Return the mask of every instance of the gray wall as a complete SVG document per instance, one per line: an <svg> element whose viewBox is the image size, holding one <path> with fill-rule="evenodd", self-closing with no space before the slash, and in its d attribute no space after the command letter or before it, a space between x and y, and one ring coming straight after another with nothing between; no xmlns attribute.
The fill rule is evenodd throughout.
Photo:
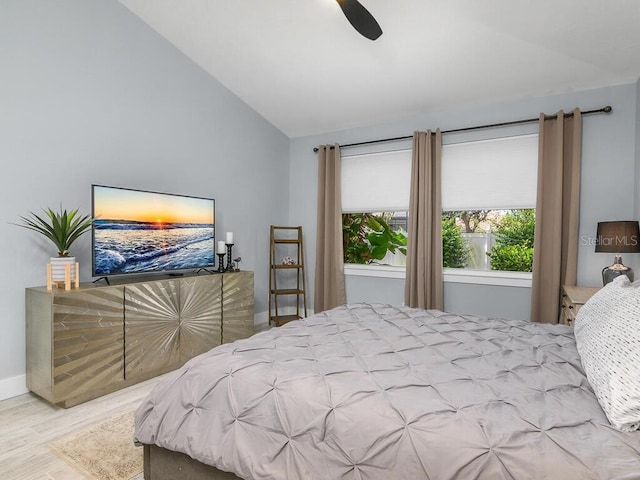
<svg viewBox="0 0 640 480"><path fill-rule="evenodd" d="M535 117L541 112L553 113L561 109L568 111L576 107L586 110L612 104L613 114L584 117L580 235L583 241L579 251L578 284L599 286L601 269L613 260L605 254L596 254L589 239L594 237L597 221L634 218L636 175L636 143L639 85L632 84L537 98L530 98L499 104L434 112L386 124L293 139L290 148L290 222L303 224L306 231L308 264L314 265L315 256L317 160L312 147L322 144L337 142L341 144L409 135L415 130L447 129ZM502 316L529 319L529 288L482 286L448 283L445 287L445 309L450 311ZM369 279L362 277L350 277L347 282L347 300L355 301L392 296L401 302L399 281L394 279ZM487 130L470 134L444 137L449 142L537 131L535 126ZM640 264L640 254L627 254L624 261L636 269ZM310 268L310 283L313 288L313 272ZM352 149L344 149L343 154L355 153Z"/></svg>
<svg viewBox="0 0 640 480"><path fill-rule="evenodd" d="M24 330L24 287L45 284L45 266L54 249L37 235L9 224L28 211L61 204L90 213L90 184L95 183L216 198L218 235L234 231L236 244L233 254L242 255L241 269L256 271L256 312L266 312L269 224L288 223L288 138L213 79L115 0L3 0L0 4L0 158L2 162L0 216L0 261L4 272L0 279L2 333L0 337L0 394L24 385L25 361ZM91 280L90 235L84 236L72 250L80 260L82 281Z"/></svg>
<svg viewBox="0 0 640 480"><path fill-rule="evenodd" d="M394 305L402 305L404 298L404 279L357 276L345 275L345 286L347 293L347 303L357 302L380 303L386 303Z"/></svg>

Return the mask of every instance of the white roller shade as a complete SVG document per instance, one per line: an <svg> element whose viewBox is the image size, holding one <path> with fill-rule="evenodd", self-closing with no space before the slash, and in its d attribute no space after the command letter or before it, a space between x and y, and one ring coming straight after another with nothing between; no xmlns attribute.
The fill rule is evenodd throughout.
<svg viewBox="0 0 640 480"><path fill-rule="evenodd" d="M341 170L342 178L342 209L344 213L365 212L394 211L408 210L411 168L411 150L402 150L397 151L358 155L343 157Z"/></svg>
<svg viewBox="0 0 640 480"><path fill-rule="evenodd" d="M538 134L446 145L442 148L442 210L470 210L535 208L536 200L538 152Z"/></svg>

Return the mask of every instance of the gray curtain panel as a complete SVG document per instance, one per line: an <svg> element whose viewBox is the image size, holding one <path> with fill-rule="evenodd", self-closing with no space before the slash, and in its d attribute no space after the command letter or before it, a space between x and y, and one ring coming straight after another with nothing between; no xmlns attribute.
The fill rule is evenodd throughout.
<svg viewBox="0 0 640 480"><path fill-rule="evenodd" d="M567 116L561 110L554 116L540 115L538 179L531 307L531 321L547 323L559 323L562 285L575 285L577 272L581 158L582 122L580 109L575 109Z"/></svg>
<svg viewBox="0 0 640 480"><path fill-rule="evenodd" d="M318 157L317 234L314 303L314 312L318 313L346 303L344 276L341 193L341 160L339 144L333 146L325 145L319 146Z"/></svg>
<svg viewBox="0 0 640 480"><path fill-rule="evenodd" d="M410 307L444 310L442 261L442 247L441 224L442 211L441 196L441 163L442 141L440 129L435 132L414 132L408 227L405 292L405 304Z"/></svg>

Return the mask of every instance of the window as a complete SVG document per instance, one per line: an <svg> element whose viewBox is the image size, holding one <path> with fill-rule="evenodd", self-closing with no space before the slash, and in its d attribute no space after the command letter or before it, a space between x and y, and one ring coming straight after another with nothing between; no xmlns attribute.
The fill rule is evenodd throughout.
<svg viewBox="0 0 640 480"><path fill-rule="evenodd" d="M406 233L407 217L407 211L400 212L371 212L343 213L342 219L343 231L344 262L348 264L374 264L396 266L406 266L406 255L407 237Z"/></svg>
<svg viewBox="0 0 640 480"><path fill-rule="evenodd" d="M411 150L404 150L348 156L342 158L342 195L343 231L345 264L370 264L404 266L406 262L406 225L409 202L409 186L411 171Z"/></svg>
<svg viewBox="0 0 640 480"><path fill-rule="evenodd" d="M442 202L443 262L445 267L468 270L484 270L531 271L537 180L538 135L519 136L444 145L442 155ZM379 264L401 266L405 265L407 217L411 168L411 149L358 155L343 157L342 170L343 231L344 237L345 263Z"/></svg>
<svg viewBox="0 0 640 480"><path fill-rule="evenodd" d="M535 209L514 209L510 210L487 210L443 211L442 219L443 231L443 267L448 268L455 268L528 272L532 272L535 223Z"/></svg>
<svg viewBox="0 0 640 480"><path fill-rule="evenodd" d="M530 272L532 267L537 179L538 135L525 135L447 145L443 146L442 159L443 260L444 267L453 268Z"/></svg>

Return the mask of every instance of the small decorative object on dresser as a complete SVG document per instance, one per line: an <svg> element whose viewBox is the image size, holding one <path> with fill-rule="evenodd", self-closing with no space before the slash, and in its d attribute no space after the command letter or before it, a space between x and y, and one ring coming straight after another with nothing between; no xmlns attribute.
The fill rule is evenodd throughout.
<svg viewBox="0 0 640 480"><path fill-rule="evenodd" d="M21 222L17 225L38 232L53 242L58 251L58 257L51 257L50 262L47 267L47 289L51 290L53 282L58 288L64 283L66 291L70 289L72 281L77 288L79 284L79 266L74 257L69 255L69 250L72 244L82 235L91 230L93 219L87 215L80 216L77 209L68 211L61 206L58 213L49 208L44 210L46 217L30 212L28 216L20 216Z"/></svg>
<svg viewBox="0 0 640 480"><path fill-rule="evenodd" d="M51 290L54 283L60 289L63 283L65 290L70 290L72 283L77 289L79 286L79 264L73 256L61 256L57 257L51 257L50 262L47 266L47 289Z"/></svg>
<svg viewBox="0 0 640 480"><path fill-rule="evenodd" d="M240 271L239 267L239 263L243 260L242 259L241 257L236 257L238 258L233 259L234 265L234 272L238 272Z"/></svg>
<svg viewBox="0 0 640 480"><path fill-rule="evenodd" d="M225 241L227 252L227 261L225 271L230 272L234 272L234 267L232 259L232 249L234 245L233 236L233 232L226 232Z"/></svg>
<svg viewBox="0 0 640 480"><path fill-rule="evenodd" d="M611 221L607 222L599 222L597 228L596 245L595 252L615 253L614 265L609 266L602 269L603 285L605 285L618 276L626 275L632 283L634 279L634 273L631 268L622 264L622 260L621 253L640 253L640 230L638 221Z"/></svg>
<svg viewBox="0 0 640 480"><path fill-rule="evenodd" d="M222 274L225 270L224 269L224 260L226 253L226 247L224 242L222 241L218 241L217 244L217 248L216 253L218 257L218 268L217 272Z"/></svg>
<svg viewBox="0 0 640 480"><path fill-rule="evenodd" d="M579 310L601 287L594 287L576 286L564 285L562 288L562 302L560 323L566 325L573 326L575 318Z"/></svg>

